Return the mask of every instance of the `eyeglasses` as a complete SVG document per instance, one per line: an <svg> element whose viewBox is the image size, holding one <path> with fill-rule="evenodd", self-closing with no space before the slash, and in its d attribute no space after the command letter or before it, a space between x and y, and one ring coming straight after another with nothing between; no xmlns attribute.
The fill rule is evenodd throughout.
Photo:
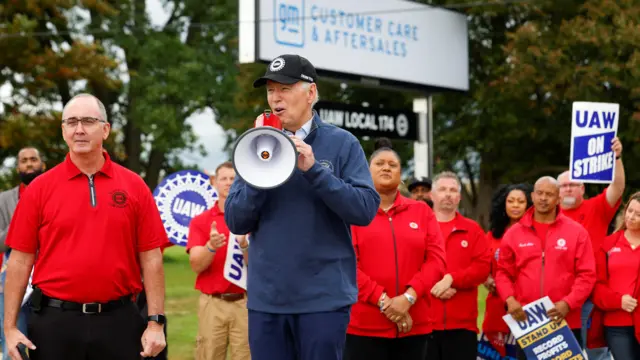
<svg viewBox="0 0 640 360"><path fill-rule="evenodd" d="M91 117L82 117L78 118L74 117L70 117L72 118L63 119L62 122L64 125L70 128L74 128L77 127L78 123L82 123L83 127L91 127L101 122L102 123L106 123L106 121Z"/></svg>

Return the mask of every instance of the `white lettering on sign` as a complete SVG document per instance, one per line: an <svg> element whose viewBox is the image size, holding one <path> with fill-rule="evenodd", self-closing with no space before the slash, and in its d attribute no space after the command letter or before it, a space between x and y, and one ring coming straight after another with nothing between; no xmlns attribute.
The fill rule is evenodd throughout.
<svg viewBox="0 0 640 360"><path fill-rule="evenodd" d="M172 210L174 214L184 215L188 216L192 218L200 214L205 210L205 206L200 204L194 203L190 201L179 198L177 198L174 203L173 209Z"/></svg>
<svg viewBox="0 0 640 360"><path fill-rule="evenodd" d="M369 113L344 110L324 109L322 108L318 110L320 116L323 121L348 130L351 129L379 131L391 133L396 132L401 137L406 136L409 130L409 122L407 116L402 114L398 115L397 120L394 116L386 115L378 115Z"/></svg>
<svg viewBox="0 0 640 360"><path fill-rule="evenodd" d="M374 130L378 130L375 120L375 115L362 113L358 112L352 112L344 125L348 128L365 129Z"/></svg>
<svg viewBox="0 0 640 360"><path fill-rule="evenodd" d="M578 159L574 162L573 177L580 177L584 175L594 174L605 170L612 169L614 165L614 155L613 151L608 153L602 154L590 157L583 159Z"/></svg>

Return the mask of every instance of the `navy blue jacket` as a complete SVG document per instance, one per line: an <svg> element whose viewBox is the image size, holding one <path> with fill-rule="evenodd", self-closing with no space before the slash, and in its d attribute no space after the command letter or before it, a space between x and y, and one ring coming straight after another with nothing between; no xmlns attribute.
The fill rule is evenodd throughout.
<svg viewBox="0 0 640 360"><path fill-rule="evenodd" d="M374 187L364 152L357 138L345 130L323 122L315 112L311 129L304 141L312 146L316 162L306 173L297 168L292 177L284 184L274 189L264 190L253 188L237 175L225 204L225 220L231 232L235 234L251 233L247 282L248 308L262 312L288 314L331 311L355 303L357 299L356 260L351 238L350 225L367 226L375 216L380 203L380 197Z"/></svg>

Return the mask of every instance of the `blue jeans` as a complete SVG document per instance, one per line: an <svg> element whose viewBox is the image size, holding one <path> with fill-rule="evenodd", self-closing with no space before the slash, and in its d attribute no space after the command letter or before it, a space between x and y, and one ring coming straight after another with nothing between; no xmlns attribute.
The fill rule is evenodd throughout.
<svg viewBox="0 0 640 360"><path fill-rule="evenodd" d="M9 360L4 333L4 327L3 329L4 319L4 294L0 293L0 336L2 344L2 360ZM27 337L27 317L30 311L27 303L22 307L18 317L17 328Z"/></svg>
<svg viewBox="0 0 640 360"><path fill-rule="evenodd" d="M640 345L635 337L634 328L632 325L627 327L605 327L605 336L615 359L634 360L640 360Z"/></svg>
<svg viewBox="0 0 640 360"><path fill-rule="evenodd" d="M603 348L599 348L589 349L586 347L587 335L589 316L594 306L591 299L587 299L583 306L581 310L582 338L582 347L586 350L587 354L589 360L611 360L609 349L605 347ZM618 360L619 358L615 358Z"/></svg>

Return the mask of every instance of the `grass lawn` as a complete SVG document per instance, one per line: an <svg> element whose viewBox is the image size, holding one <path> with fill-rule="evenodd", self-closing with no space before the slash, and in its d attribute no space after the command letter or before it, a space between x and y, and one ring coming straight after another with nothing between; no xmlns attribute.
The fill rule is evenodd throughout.
<svg viewBox="0 0 640 360"><path fill-rule="evenodd" d="M199 292L194 287L196 277L189 265L185 247L173 246L166 249L164 257L166 282L166 311L168 319L168 334L169 356L170 360L192 360L194 356L194 348L197 331L197 312ZM478 309L479 313L478 323L481 327L484 314L486 291L481 285L479 293Z"/></svg>
<svg viewBox="0 0 640 360"><path fill-rule="evenodd" d="M167 325L169 356L170 360L192 360L194 356L194 350L197 327L198 291L194 289L196 275L190 268L185 248L180 246L173 246L166 249L164 257L166 284L166 310L168 321Z"/></svg>

